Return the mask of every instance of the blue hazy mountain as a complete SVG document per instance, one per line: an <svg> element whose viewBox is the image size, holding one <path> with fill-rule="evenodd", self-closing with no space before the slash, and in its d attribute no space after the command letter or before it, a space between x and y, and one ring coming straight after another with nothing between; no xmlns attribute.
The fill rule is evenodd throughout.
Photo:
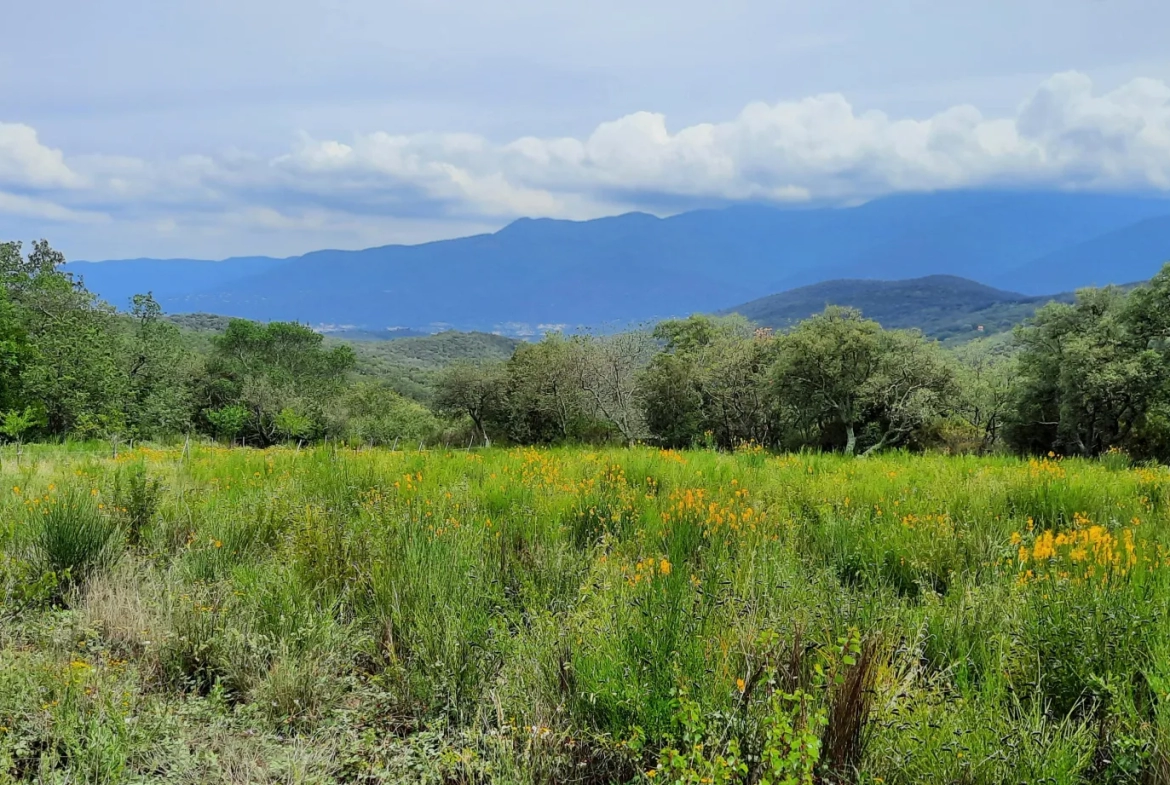
<svg viewBox="0 0 1170 785"><path fill-rule="evenodd" d="M71 262L66 265L67 270L81 279L90 290L99 294L108 302L120 308L126 308L133 295L150 291L159 299L179 297L194 291L201 291L231 284L279 265L283 260L266 257L240 257L217 262L188 259L168 259L164 260L143 258L108 262Z"/></svg>
<svg viewBox="0 0 1170 785"><path fill-rule="evenodd" d="M1017 269L1008 271L995 281L1029 291L1038 291L1045 286L1051 291L1070 290L1085 286L1098 286L1146 279L1159 269L1161 262L1170 261L1170 215L1163 215L1135 223L1072 246L1059 249Z"/></svg>
<svg viewBox="0 0 1170 785"><path fill-rule="evenodd" d="M217 313L259 319L294 319L314 324L423 328L439 324L468 329L499 329L511 323L586 325L626 322L721 309L772 293L831 279L905 279L934 275L960 276L1029 296L1068 290L1087 284L1143 280L1170 258L1170 201L1156 197L1026 192L947 192L886 197L851 208L786 208L752 205L689 212L663 219L639 213L581 222L522 218L495 233L412 246L388 246L358 251L320 251L282 260L254 257L213 262L189 260L142 260L70 264L94 291L119 305L134 291L153 290L168 311Z"/></svg>

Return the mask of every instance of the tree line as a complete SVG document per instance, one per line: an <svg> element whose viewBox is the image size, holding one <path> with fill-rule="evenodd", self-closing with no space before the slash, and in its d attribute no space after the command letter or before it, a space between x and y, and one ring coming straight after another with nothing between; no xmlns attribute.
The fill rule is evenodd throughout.
<svg viewBox="0 0 1170 785"><path fill-rule="evenodd" d="M822 449L861 455L889 448L1093 455L1119 448L1142 458L1170 459L1170 266L1132 292L1114 288L1082 290L1073 303L1049 303L1005 341L981 340L948 350L914 330L887 330L851 308L829 307L781 334L758 328L743 318L694 316L616 335L552 335L519 346L507 362L457 362L441 373L427 404L399 395L386 380L358 379L351 347L331 344L304 324L234 320L207 342L169 322L151 294L136 295L128 312L114 310L63 269L64 256L41 240L26 253L19 243L0 243L0 435L9 440L80 438L163 439L193 433L257 446L323 439L378 445L434 440L525 444L645 442L671 448L759 446L777 450Z"/></svg>
<svg viewBox="0 0 1170 785"><path fill-rule="evenodd" d="M25 253L20 243L0 243L0 434L10 440L77 438L160 439L196 434L257 446L326 438L362 440L377 444L395 438L427 438L444 426L426 406L396 394L384 384L353 379L355 356L350 346L327 346L322 336L302 324L229 320L224 331L207 342L169 322L151 294L135 295L129 312L120 312L99 299L63 268L64 256L42 240Z"/></svg>
<svg viewBox="0 0 1170 785"><path fill-rule="evenodd" d="M698 316L661 322L654 329L609 336L547 336L538 343L522 345L507 363L454 366L440 379L435 400L441 412L466 415L480 434L523 444L606 440L645 441L672 448L703 446L731 449L750 444L777 450L820 449L862 455L890 448L976 453L1007 451L1025 454L1095 455L1119 449L1144 459L1170 460L1170 264L1149 282L1129 292L1115 287L1081 290L1073 303L1048 303L1006 340L986 339L948 350L914 330L886 330L854 309L831 306L782 333L757 328L743 318Z"/></svg>

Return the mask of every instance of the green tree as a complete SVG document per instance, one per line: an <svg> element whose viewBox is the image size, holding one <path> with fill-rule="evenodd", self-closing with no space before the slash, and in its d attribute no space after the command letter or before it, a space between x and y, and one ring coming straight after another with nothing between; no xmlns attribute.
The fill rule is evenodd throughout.
<svg viewBox="0 0 1170 785"><path fill-rule="evenodd" d="M489 439L487 423L499 415L505 392L505 368L503 363L477 363L463 361L452 364L441 372L436 383L434 405L439 412L451 416L467 416L485 441Z"/></svg>
<svg viewBox="0 0 1170 785"><path fill-rule="evenodd" d="M248 412L248 420L240 435L268 445L286 436L277 417L287 410L312 422L309 435L324 432L329 409L344 392L348 372L354 367L355 357L349 346L326 347L320 334L303 325L279 322L264 324L233 318L222 335L215 337L204 391L205 411L221 410L224 406L240 406ZM292 422L286 415L283 423Z"/></svg>
<svg viewBox="0 0 1170 785"><path fill-rule="evenodd" d="M498 425L512 441L524 444L569 441L586 438L607 427L599 424L591 414L592 408L575 375L573 351L567 338L558 334L549 334L537 343L520 345L506 365L503 405L498 415Z"/></svg>
<svg viewBox="0 0 1170 785"><path fill-rule="evenodd" d="M27 256L22 255L20 243L7 243L0 247L0 277L16 311L19 328L36 350L28 354L20 374L26 400L38 402L44 409L48 431L58 434L76 432L87 436L124 430L127 379L122 361L124 346L115 311L86 290L82 283L60 269L65 257L44 241L37 241Z"/></svg>
<svg viewBox="0 0 1170 785"><path fill-rule="evenodd" d="M655 348L653 336L647 332L639 330L601 337L585 335L574 337L569 344L569 362L572 374L594 415L607 422L616 429L626 443L631 444L648 435L643 409L638 398L638 378L654 356Z"/></svg>
<svg viewBox="0 0 1170 785"><path fill-rule="evenodd" d="M868 421L878 438L864 451L866 456L888 447L904 445L915 435L954 406L957 390L953 368L937 343L927 340L917 331L896 330L880 332L878 360L873 373L863 384L860 398Z"/></svg>
<svg viewBox="0 0 1170 785"><path fill-rule="evenodd" d="M374 382L357 382L347 392L343 401L346 415L345 436L360 442L374 445L391 446L397 441L416 441L433 439L440 432L440 422L428 408L401 395L385 384Z"/></svg>
<svg viewBox="0 0 1170 785"><path fill-rule="evenodd" d="M882 352L882 328L875 321L863 319L859 310L830 306L824 312L804 321L780 339L780 360L774 372L778 397L793 409L799 419L818 426L839 425L846 434L845 453L855 454L858 428L865 420L867 406L866 389L879 370Z"/></svg>
<svg viewBox="0 0 1170 785"><path fill-rule="evenodd" d="M126 355L128 388L125 409L130 432L139 439L184 431L190 426L192 415L192 387L194 379L194 355L184 347L178 327L164 319L159 305L149 293L133 296Z"/></svg>
<svg viewBox="0 0 1170 785"><path fill-rule="evenodd" d="M1006 420L1010 415L1016 399L1017 355L1008 347L985 340L978 340L964 344L954 349L957 392L955 399L956 412L975 430L979 438L979 453L987 452L997 444Z"/></svg>
<svg viewBox="0 0 1170 785"><path fill-rule="evenodd" d="M214 409L207 409L204 414L211 426L215 435L230 442L244 432L249 420L249 411L244 407L237 404L230 404Z"/></svg>
<svg viewBox="0 0 1170 785"><path fill-rule="evenodd" d="M704 431L711 431L721 446L731 448L747 443L774 445L780 435L781 415L771 381L771 376L777 355L777 342L768 331L756 332L745 338L732 329L721 333L700 352L700 389L704 403Z"/></svg>
<svg viewBox="0 0 1170 785"><path fill-rule="evenodd" d="M26 433L38 426L43 424L43 414L39 411L32 407L26 407L22 410L15 409L4 411L0 416L0 433L19 445L22 442Z"/></svg>
<svg viewBox="0 0 1170 785"><path fill-rule="evenodd" d="M802 323L780 339L779 360L773 371L777 394L798 421L824 429L840 429L845 435L844 452L849 455L856 454L861 427L865 427L870 441L866 453L906 443L911 436L954 404L955 386L953 372L939 348L916 331L886 331L854 309L831 307Z"/></svg>
<svg viewBox="0 0 1170 785"><path fill-rule="evenodd" d="M1164 314L1170 288L1170 277L1164 272L1129 296L1115 287L1079 290L1074 304L1052 303L1039 310L1031 324L1016 329L1016 339L1019 345L1019 396L1010 434L1018 449L1029 452L1057 451L1067 454L1095 455L1111 447L1124 445L1144 423L1149 412L1167 401L1168 364L1164 337L1170 318Z"/></svg>
<svg viewBox="0 0 1170 785"><path fill-rule="evenodd" d="M641 398L648 429L657 439L668 446L685 447L704 439L708 433L720 447L729 448L748 442L772 445L778 440L780 419L770 381L770 369L775 360L777 343L769 331L757 329L740 316L722 317L693 316L687 319L661 322L654 334L664 344L662 352L654 357L641 380Z"/></svg>
<svg viewBox="0 0 1170 785"><path fill-rule="evenodd" d="M665 447L678 448L690 447L700 440L706 423L701 385L698 375L700 366L692 355L664 352L657 355L639 381L639 396L647 429L655 439Z"/></svg>
<svg viewBox="0 0 1170 785"><path fill-rule="evenodd" d="M314 423L309 417L302 414L291 407L285 407L273 417L273 424L275 433L286 440L300 441L310 436L312 432Z"/></svg>
<svg viewBox="0 0 1170 785"><path fill-rule="evenodd" d="M0 409L7 410L22 408L30 403L27 397L24 373L36 360L37 356L35 347L30 340L26 328L26 321L22 316L6 288L0 288Z"/></svg>

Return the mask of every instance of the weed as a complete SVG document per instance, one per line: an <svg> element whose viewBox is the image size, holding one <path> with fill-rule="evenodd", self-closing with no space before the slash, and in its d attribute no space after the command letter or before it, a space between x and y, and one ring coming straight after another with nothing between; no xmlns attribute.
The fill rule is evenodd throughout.
<svg viewBox="0 0 1170 785"><path fill-rule="evenodd" d="M84 584L87 579L108 567L119 557L124 534L116 520L99 507L90 495L71 489L60 497L51 497L30 508L30 524L36 532L35 549L44 569L55 574L65 588Z"/></svg>

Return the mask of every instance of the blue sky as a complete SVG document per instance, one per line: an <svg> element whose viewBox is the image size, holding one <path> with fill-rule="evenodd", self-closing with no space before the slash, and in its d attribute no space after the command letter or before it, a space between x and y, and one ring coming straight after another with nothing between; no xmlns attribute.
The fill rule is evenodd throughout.
<svg viewBox="0 0 1170 785"><path fill-rule="evenodd" d="M47 237L73 257L290 255L318 248L424 241L498 228L519 215L587 218L635 209L664 213L695 206L751 201L848 204L891 192L956 187L1017 187L1170 192L1170 5L1162 0L907 0L869 1L519 0L281 0L40 0L6 9L6 41L0 49L0 238Z"/></svg>

